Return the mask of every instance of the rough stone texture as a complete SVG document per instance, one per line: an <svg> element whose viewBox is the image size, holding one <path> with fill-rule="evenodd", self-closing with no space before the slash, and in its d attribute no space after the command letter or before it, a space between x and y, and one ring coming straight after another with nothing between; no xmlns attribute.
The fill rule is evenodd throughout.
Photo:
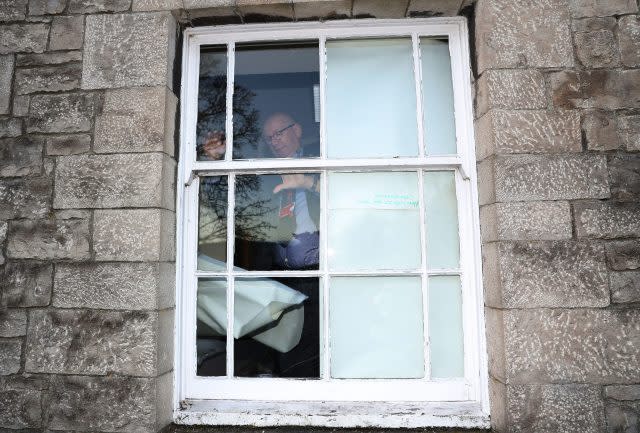
<svg viewBox="0 0 640 433"><path fill-rule="evenodd" d="M515 310L505 311L505 332L507 375L509 383L518 384L548 382L576 382L596 384L635 383L640 372L640 310L607 310L595 309L555 310L543 309L541 310Z"/></svg>
<svg viewBox="0 0 640 433"><path fill-rule="evenodd" d="M628 151L640 151L640 115L632 115L630 116L620 116L618 121L619 129L619 134L623 143Z"/></svg>
<svg viewBox="0 0 640 433"><path fill-rule="evenodd" d="M574 204L574 209L576 229L576 233L579 238L608 238L631 237L640 237L640 203L636 202L623 203L610 201L608 202L583 202Z"/></svg>
<svg viewBox="0 0 640 433"><path fill-rule="evenodd" d="M609 401L606 407L606 413L608 429L609 432L637 432L640 424L640 404L637 402L616 402L612 404Z"/></svg>
<svg viewBox="0 0 640 433"><path fill-rule="evenodd" d="M90 258L89 245L89 226L88 213L72 211L67 212L59 212L52 218L36 220L15 220L10 222L7 240L7 256L11 258L59 259L79 260Z"/></svg>
<svg viewBox="0 0 640 433"><path fill-rule="evenodd" d="M134 11L152 11L171 10L180 9L184 7L183 0L133 0L132 9Z"/></svg>
<svg viewBox="0 0 640 433"><path fill-rule="evenodd" d="M618 22L618 30L617 34L618 38L621 55L621 60L623 65L629 67L636 67L640 66L640 17L628 15L620 18Z"/></svg>
<svg viewBox="0 0 640 433"><path fill-rule="evenodd" d="M0 177L28 176L29 175L40 174L42 167L42 153L44 142L42 139L33 137L21 137L12 139L4 139L0 140Z"/></svg>
<svg viewBox="0 0 640 433"><path fill-rule="evenodd" d="M237 11L241 14L245 23L264 23L271 22L292 21L294 18L294 12L292 3L272 2L267 3L257 0L236 0Z"/></svg>
<svg viewBox="0 0 640 433"><path fill-rule="evenodd" d="M156 87L154 88L120 89L106 92L104 105L102 114L96 120L94 150L98 153L117 153L161 151L173 156L174 148L174 133L177 99L166 87Z"/></svg>
<svg viewBox="0 0 640 433"><path fill-rule="evenodd" d="M9 137L16 137L22 134L22 121L19 119L14 119L8 118L10 119L0 119L0 138Z"/></svg>
<svg viewBox="0 0 640 433"><path fill-rule="evenodd" d="M38 23L32 24L13 24L0 27L0 54L6 54L16 52L31 52L40 53L44 51L46 47L49 29L47 24Z"/></svg>
<svg viewBox="0 0 640 433"><path fill-rule="evenodd" d="M609 16L622 14L635 13L639 10L635 0L569 0L570 8L572 16L578 18L600 16Z"/></svg>
<svg viewBox="0 0 640 433"><path fill-rule="evenodd" d="M629 272L614 272L610 273L611 300L615 303L631 303L640 302L640 272L636 271L631 271Z"/></svg>
<svg viewBox="0 0 640 433"><path fill-rule="evenodd" d="M477 4L476 17L476 48L478 55L478 69L480 73L489 68L571 67L574 63L569 18L566 2L559 0L533 0L529 1L496 0L492 1L482 1Z"/></svg>
<svg viewBox="0 0 640 433"><path fill-rule="evenodd" d="M0 219L23 218L41 218L46 216L50 212L52 191L51 179L47 177L27 178L26 179L18 178L0 180Z"/></svg>
<svg viewBox="0 0 640 433"><path fill-rule="evenodd" d="M36 95L31 98L30 112L27 127L27 132L42 132L49 133L58 132L62 133L87 131L91 129L92 119L96 104L95 95L86 93L74 93L70 94Z"/></svg>
<svg viewBox="0 0 640 433"><path fill-rule="evenodd" d="M497 263L497 267L485 268L485 280L493 282L486 288L491 306L511 308L564 307L603 307L609 305L609 291L604 249L601 245L566 241L532 241L530 242L501 242L496 247L487 251L485 257L490 262ZM493 289L498 293L492 294Z"/></svg>
<svg viewBox="0 0 640 433"><path fill-rule="evenodd" d="M74 135L47 137L46 150L47 155L69 155L80 154L89 152L91 143L91 136L86 134L78 134Z"/></svg>
<svg viewBox="0 0 640 433"><path fill-rule="evenodd" d="M29 0L29 15L61 14L66 6L67 0Z"/></svg>
<svg viewBox="0 0 640 433"><path fill-rule="evenodd" d="M185 9L211 8L220 7L231 6L235 6L235 0L184 0L184 5Z"/></svg>
<svg viewBox="0 0 640 433"><path fill-rule="evenodd" d="M456 16L460 9L462 3L456 0L411 0L407 9L407 15L411 17L421 17L444 16Z"/></svg>
<svg viewBox="0 0 640 433"><path fill-rule="evenodd" d="M527 433L531 432L542 433L599 433L605 431L604 410L600 387L591 385L569 384L565 385L530 385L512 386L508 388L508 410L511 415L512 423L508 432L517 433Z"/></svg>
<svg viewBox="0 0 640 433"><path fill-rule="evenodd" d="M525 155L519 156L488 158L481 162L479 169L481 176L492 178L496 188L491 188L491 182L485 185L479 184L481 196L481 203L517 201L558 200L590 198L606 198L610 196L605 156L595 155L560 155L546 156Z"/></svg>
<svg viewBox="0 0 640 433"><path fill-rule="evenodd" d="M17 373L20 369L20 361L22 349L22 341L17 339L5 340L0 339L0 375L7 375Z"/></svg>
<svg viewBox="0 0 640 433"><path fill-rule="evenodd" d="M147 378L136 378L116 376L102 377L68 376L58 376L53 379L51 392L52 402L48 419L50 428L64 430L114 431L121 432L128 432L153 431L155 418L154 404L155 396L155 380Z"/></svg>
<svg viewBox="0 0 640 433"><path fill-rule="evenodd" d="M16 66L27 66L50 65L61 64L71 62L82 62L82 51L67 51L65 52L48 52L40 54L17 54Z"/></svg>
<svg viewBox="0 0 640 433"><path fill-rule="evenodd" d="M554 153L577 152L581 151L580 115L577 110L552 112L544 111L514 111L492 110L487 113L477 122L478 150L478 158L482 159L489 155L493 155L517 153Z"/></svg>
<svg viewBox="0 0 640 433"><path fill-rule="evenodd" d="M10 103L11 85L14 66L14 60L13 56L7 56L0 56L0 115L8 114L10 109Z"/></svg>
<svg viewBox="0 0 640 433"><path fill-rule="evenodd" d="M156 356L154 340L158 314L149 312L130 312L75 310L30 310L28 327L25 372L41 373L104 375L108 373L124 374L136 376L147 376L155 374Z"/></svg>
<svg viewBox="0 0 640 433"><path fill-rule="evenodd" d="M584 114L582 122L582 131L586 140L586 143L589 150L596 150L600 151L613 150L617 149L623 146L618 134L618 129L616 120L613 114L606 112L595 110L591 110Z"/></svg>
<svg viewBox="0 0 640 433"><path fill-rule="evenodd" d="M168 12L113 15L93 15L86 18L85 42L83 66L83 88L90 89L101 88L164 85L172 83L172 67L175 50L175 21ZM133 33L136 37L132 38Z"/></svg>
<svg viewBox="0 0 640 433"><path fill-rule="evenodd" d="M0 21L16 21L23 20L26 15L27 0L3 0L0 9Z"/></svg>
<svg viewBox="0 0 640 433"><path fill-rule="evenodd" d="M57 66L51 66L38 68L18 69L16 73L16 90L18 94L28 94L38 92L50 92L69 91L79 88L82 68L81 64L68 64Z"/></svg>
<svg viewBox="0 0 640 433"><path fill-rule="evenodd" d="M102 12L121 12L129 10L131 4L131 0L69 0L68 13L88 14Z"/></svg>
<svg viewBox="0 0 640 433"><path fill-rule="evenodd" d="M384 0L353 0L353 6L352 13L353 17L364 17L387 18L403 18L407 9L409 1L407 0L398 0L391 2Z"/></svg>
<svg viewBox="0 0 640 433"><path fill-rule="evenodd" d="M129 310L145 310L159 308L166 308L172 306L172 292L173 286L171 278L164 278L175 269L172 264L144 263L83 263L81 264L61 264L57 266L54 285L53 305L62 308L124 309Z"/></svg>
<svg viewBox="0 0 640 433"><path fill-rule="evenodd" d="M58 158L55 179L56 188L54 202L54 208L106 208L129 207L163 207L172 209L174 205L173 195L175 162L161 153L146 154L98 155L75 155Z"/></svg>
<svg viewBox="0 0 640 433"><path fill-rule="evenodd" d="M605 386L605 393L606 397L616 400L620 401L635 400L640 400L640 385L615 385L611 386Z"/></svg>
<svg viewBox="0 0 640 433"><path fill-rule="evenodd" d="M570 239L572 235L572 228L569 202L559 201L557 202L528 202L498 203L481 208L480 213L483 240L487 242L498 240L551 240Z"/></svg>
<svg viewBox="0 0 640 433"><path fill-rule="evenodd" d="M541 109L546 108L545 84L542 73L536 70L486 70L477 82L477 93L476 97L477 107L477 115L480 116L491 108L506 109Z"/></svg>
<svg viewBox="0 0 640 433"><path fill-rule="evenodd" d="M174 222L175 216L173 212L157 209L136 209L134 210L103 210L95 212L93 240L94 238L95 259L102 261L162 261L173 260L173 255L175 239L174 235L175 231Z"/></svg>
<svg viewBox="0 0 640 433"><path fill-rule="evenodd" d="M20 261L16 262L9 261L0 271L0 307L26 307L45 306L49 304L51 297L53 266L47 263L29 262Z"/></svg>
<svg viewBox="0 0 640 433"><path fill-rule="evenodd" d="M485 324L487 340L488 358L488 364L490 376L499 382L504 383L506 379L504 343L504 319L502 310L493 308L485 307Z"/></svg>
<svg viewBox="0 0 640 433"><path fill-rule="evenodd" d="M636 85L640 80L640 68L630 70L593 70L581 72L565 71L551 73L549 78L554 106L561 108L591 108L609 110L640 107L640 87Z"/></svg>
<svg viewBox="0 0 640 433"><path fill-rule="evenodd" d="M27 318L25 309L0 309L0 337L18 337L26 334Z"/></svg>
<svg viewBox="0 0 640 433"><path fill-rule="evenodd" d="M606 254L609 267L614 270L632 270L640 268L640 240L625 240L623 241L614 241L606 243Z"/></svg>
<svg viewBox="0 0 640 433"><path fill-rule="evenodd" d="M320 20L343 19L350 18L351 14L351 0L333 0L329 1L317 1L293 3L294 13L297 20Z"/></svg>
<svg viewBox="0 0 640 433"><path fill-rule="evenodd" d="M82 48L84 27L84 16L65 16L63 17L54 17L52 21L49 48L51 50L69 50L78 49Z"/></svg>
<svg viewBox="0 0 640 433"><path fill-rule="evenodd" d="M0 377L0 407L4 410L0 410L0 426L10 429L33 428L37 428L41 426L42 414L42 408L41 401L42 397L41 386L35 386L28 380L22 380L23 377L9 376L7 377Z"/></svg>
<svg viewBox="0 0 640 433"><path fill-rule="evenodd" d="M576 49L576 55L580 63L586 68L593 68L614 67L620 64L620 56L617 42L612 31L608 30L599 30L588 32L578 32L574 33L574 38Z"/></svg>
<svg viewBox="0 0 640 433"><path fill-rule="evenodd" d="M27 95L15 95L13 99L12 115L16 117L26 117L28 114L29 105L30 101L30 97Z"/></svg>
<svg viewBox="0 0 640 433"><path fill-rule="evenodd" d="M608 163L610 178L611 194L613 198L619 201L640 201L640 154L621 154L609 156Z"/></svg>

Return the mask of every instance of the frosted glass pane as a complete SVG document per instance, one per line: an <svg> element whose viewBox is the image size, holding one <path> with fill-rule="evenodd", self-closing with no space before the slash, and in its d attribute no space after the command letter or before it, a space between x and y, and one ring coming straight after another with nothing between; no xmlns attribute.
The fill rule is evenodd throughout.
<svg viewBox="0 0 640 433"><path fill-rule="evenodd" d="M454 377L460 377L464 376L463 355L463 341L460 280L458 276L438 276L429 278L429 316L430 342L431 376L435 378Z"/></svg>
<svg viewBox="0 0 640 433"><path fill-rule="evenodd" d="M335 378L419 378L424 376L424 349L421 280L417 277L336 277L330 280L330 342L331 376Z"/></svg>
<svg viewBox="0 0 640 433"><path fill-rule="evenodd" d="M417 141L416 104L411 40L407 39L331 41L326 43L327 59L326 103L328 156L332 158L414 156L418 153Z"/></svg>
<svg viewBox="0 0 640 433"><path fill-rule="evenodd" d="M459 243L457 206L454 173L450 171L424 172L424 188L426 217L427 251L427 265L429 269L455 268L459 267Z"/></svg>
<svg viewBox="0 0 640 433"><path fill-rule="evenodd" d="M357 173L335 173L329 173L328 254L330 270L414 269L420 267L420 218L418 200L417 173L411 172Z"/></svg>
<svg viewBox="0 0 640 433"><path fill-rule="evenodd" d="M426 153L430 155L443 154L456 154L456 144L453 89L448 41L435 39L421 38L420 42L422 69L422 89L424 109L423 114L426 148Z"/></svg>

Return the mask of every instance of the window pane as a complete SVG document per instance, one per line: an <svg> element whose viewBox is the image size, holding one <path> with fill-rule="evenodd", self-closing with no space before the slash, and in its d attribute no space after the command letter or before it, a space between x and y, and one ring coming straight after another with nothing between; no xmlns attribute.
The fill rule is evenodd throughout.
<svg viewBox="0 0 640 433"><path fill-rule="evenodd" d="M196 342L197 350L197 376L226 376L226 341L227 319L227 304L226 297L227 283L225 279L215 278L206 278L198 280L197 303L197 338Z"/></svg>
<svg viewBox="0 0 640 433"><path fill-rule="evenodd" d="M326 43L327 59L326 104L328 156L332 158L413 156L418 155L417 138L415 83L413 68L412 45L410 39L374 39L366 40L330 41Z"/></svg>
<svg viewBox="0 0 640 433"><path fill-rule="evenodd" d="M416 269L420 267L420 218L418 200L417 172L343 173L329 173L329 204L328 225L329 235L328 244L330 270Z"/></svg>
<svg viewBox="0 0 640 433"><path fill-rule="evenodd" d="M420 42L422 71L423 114L426 147L427 155L452 154L457 154L456 145L453 88L451 73L451 66L448 41L439 39L421 38Z"/></svg>
<svg viewBox="0 0 640 433"><path fill-rule="evenodd" d="M424 376L424 349L421 281L419 277L333 277L330 283L330 342L331 376L335 378L418 378Z"/></svg>
<svg viewBox="0 0 640 433"><path fill-rule="evenodd" d="M459 240L457 206L454 172L450 171L435 172L424 172L424 184L427 242L427 265L429 269L436 269L457 268L459 264Z"/></svg>
<svg viewBox="0 0 640 433"><path fill-rule="evenodd" d="M236 177L235 233L236 239L234 265L247 270L257 270L318 269L319 253L319 209L320 173L299 174L241 175ZM289 187L278 191L284 185Z"/></svg>
<svg viewBox="0 0 640 433"><path fill-rule="evenodd" d="M198 111L196 151L198 160L212 160L224 158L224 144L226 133L225 129L226 109L227 63L226 46L216 46L214 47L202 47L200 55L200 64L198 98Z"/></svg>
<svg viewBox="0 0 640 433"><path fill-rule="evenodd" d="M226 176L212 176L210 177L202 177L200 182L199 199L198 249L198 269L208 271L222 271L226 268L227 228L227 197L228 185Z"/></svg>
<svg viewBox="0 0 640 433"><path fill-rule="evenodd" d="M319 155L319 108L314 97L314 90L319 90L319 52L317 42L254 44L237 44L235 54L235 78L233 104L234 144L233 159L255 158L292 157L315 157Z"/></svg>
<svg viewBox="0 0 640 433"><path fill-rule="evenodd" d="M435 378L460 377L464 376L463 352L462 311L460 280L459 276L435 276L429 278L429 318L430 340L431 376Z"/></svg>
<svg viewBox="0 0 640 433"><path fill-rule="evenodd" d="M320 344L319 331L319 294L317 278L284 278L280 279L260 278L246 279L242 278L235 281L234 314L234 360L235 376L248 377L284 377L315 378L319 377Z"/></svg>

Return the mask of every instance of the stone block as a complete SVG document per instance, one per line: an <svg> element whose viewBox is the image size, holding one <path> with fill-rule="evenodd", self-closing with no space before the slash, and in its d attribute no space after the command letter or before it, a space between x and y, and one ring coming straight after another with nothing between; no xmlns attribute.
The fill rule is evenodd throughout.
<svg viewBox="0 0 640 433"><path fill-rule="evenodd" d="M610 272L610 279L611 299L613 303L633 303L640 302L640 271L630 271L626 272Z"/></svg>
<svg viewBox="0 0 640 433"><path fill-rule="evenodd" d="M66 6L67 0L29 0L29 14L32 15L59 14L63 12Z"/></svg>
<svg viewBox="0 0 640 433"><path fill-rule="evenodd" d="M539 310L505 310L505 332L507 375L509 384L564 382L576 382L596 384L620 384L635 383L640 372L640 310L573 309L569 310L553 309L541 309Z"/></svg>
<svg viewBox="0 0 640 433"><path fill-rule="evenodd" d="M293 8L296 20L320 20L343 19L351 18L351 0L334 0L332 1L294 2Z"/></svg>
<svg viewBox="0 0 640 433"><path fill-rule="evenodd" d="M26 117L28 114L29 105L30 101L30 97L27 95L15 95L13 99L12 114L15 117Z"/></svg>
<svg viewBox="0 0 640 433"><path fill-rule="evenodd" d="M30 52L41 53L46 49L49 27L46 23L22 23L20 24L3 25L0 29L0 54L5 54L17 52Z"/></svg>
<svg viewBox="0 0 640 433"><path fill-rule="evenodd" d="M640 115L631 115L629 116L620 116L618 120L619 135L627 151L640 151Z"/></svg>
<svg viewBox="0 0 640 433"><path fill-rule="evenodd" d="M399 0L390 2L386 0L353 0L353 5L352 14L354 18L358 17L381 18L404 18L409 2L408 0Z"/></svg>
<svg viewBox="0 0 640 433"><path fill-rule="evenodd" d="M621 241L613 241L605 243L607 261L610 268L614 270L634 270L640 268L640 240L623 240Z"/></svg>
<svg viewBox="0 0 640 433"><path fill-rule="evenodd" d="M25 309L0 309L0 337L18 337L26 335L27 317Z"/></svg>
<svg viewBox="0 0 640 433"><path fill-rule="evenodd" d="M0 9L0 22L5 21L20 21L25 19L26 14L27 2L29 0L3 0Z"/></svg>
<svg viewBox="0 0 640 433"><path fill-rule="evenodd" d="M620 18L618 22L617 34L621 56L621 61L624 66L631 67L636 67L640 66L640 18L637 16L628 15Z"/></svg>
<svg viewBox="0 0 640 433"><path fill-rule="evenodd" d="M448 16L457 16L461 8L461 4L459 1L451 0L411 0L407 9L407 16L412 17L425 17Z"/></svg>
<svg viewBox="0 0 640 433"><path fill-rule="evenodd" d="M576 229L576 234L578 238L609 238L640 237L640 202L631 202L627 203L615 202L610 201L606 202L596 201L598 202L580 202L574 204L574 214Z"/></svg>
<svg viewBox="0 0 640 433"><path fill-rule="evenodd" d="M53 218L34 220L15 220L10 222L7 240L7 257L14 258L41 259L60 259L81 260L90 258L89 241L89 212L58 212Z"/></svg>
<svg viewBox="0 0 640 433"><path fill-rule="evenodd" d="M82 62L82 51L66 51L64 52L48 52L40 54L17 54L16 66L29 66L50 65L54 65L72 62Z"/></svg>
<svg viewBox="0 0 640 433"><path fill-rule="evenodd" d="M157 313L137 311L52 310L31 310L29 314L29 325L26 342L25 371L36 373L99 375L111 373L138 376L150 376L156 373L157 357L155 340L157 325Z"/></svg>
<svg viewBox="0 0 640 433"><path fill-rule="evenodd" d="M32 175L41 173L43 164L42 155L44 144L44 140L40 138L30 137L20 137L11 139L0 139L0 177L11 177Z"/></svg>
<svg viewBox="0 0 640 433"><path fill-rule="evenodd" d="M294 18L294 13L293 6L291 3L279 1L273 1L269 2L248 0L243 1L239 0L236 0L237 9L242 16L245 23L262 23L273 22L292 21Z"/></svg>
<svg viewBox="0 0 640 433"><path fill-rule="evenodd" d="M585 384L565 384L563 385L529 385L509 386L507 394L508 406L507 410L511 420L509 432L516 433L538 432L543 433L561 432L566 433L599 433L605 431L604 404L601 395L601 387Z"/></svg>
<svg viewBox="0 0 640 433"><path fill-rule="evenodd" d="M602 151L619 149L622 145L618 132L618 128L616 120L613 113L596 110L592 110L585 113L582 120L582 131L586 140L587 148L590 150Z"/></svg>
<svg viewBox="0 0 640 433"><path fill-rule="evenodd" d="M490 110L477 122L478 138L478 160L494 154L531 153L555 153L578 152L582 151L579 112L575 110L550 112L546 111L516 111Z"/></svg>
<svg viewBox="0 0 640 433"><path fill-rule="evenodd" d="M91 140L91 136L87 134L76 134L72 135L48 137L46 143L46 151L47 155L57 155L55 156L82 154L90 151Z"/></svg>
<svg viewBox="0 0 640 433"><path fill-rule="evenodd" d="M621 201L640 201L640 154L620 154L616 155L610 155L608 159L609 177L612 198Z"/></svg>
<svg viewBox="0 0 640 433"><path fill-rule="evenodd" d="M20 370L20 362L22 350L22 341L17 339L4 340L0 339L0 376L4 375L8 375L16 373Z"/></svg>
<svg viewBox="0 0 640 433"><path fill-rule="evenodd" d="M640 385L614 385L610 386L605 386L605 397L619 401L640 400Z"/></svg>
<svg viewBox="0 0 640 433"><path fill-rule="evenodd" d="M17 69L15 79L15 86L17 94L28 94L38 92L52 92L69 91L79 88L82 68L80 63L74 63L55 66L50 66L25 69L21 68Z"/></svg>
<svg viewBox="0 0 640 433"><path fill-rule="evenodd" d="M548 156L524 155L490 158L486 160L488 165L492 166L487 171L487 176L491 175L492 169L495 174L494 200L499 202L516 201L565 200L587 198L606 198L610 196L607 170L605 157L600 155L580 154L578 155L560 155ZM492 198L489 194L485 194L488 199Z"/></svg>
<svg viewBox="0 0 640 433"><path fill-rule="evenodd" d="M477 93L476 97L477 107L477 115L480 116L488 110L493 108L502 109L546 109L545 83L542 73L536 70L486 70L477 81Z"/></svg>
<svg viewBox="0 0 640 433"><path fill-rule="evenodd" d="M39 95L32 96L27 127L28 132L60 133L79 132L89 131L91 129L93 116L96 105L95 95L82 93Z"/></svg>
<svg viewBox="0 0 640 433"><path fill-rule="evenodd" d="M184 0L184 8L187 9L213 8L231 6L235 6L235 0Z"/></svg>
<svg viewBox="0 0 640 433"><path fill-rule="evenodd" d="M184 8L183 0L133 0L132 10L137 12L142 11L152 11L173 10L180 9Z"/></svg>
<svg viewBox="0 0 640 433"><path fill-rule="evenodd" d="M535 0L523 2L514 2L510 0L491 0L479 2L476 11L476 51L478 55L478 73L483 73L486 69L521 68L572 67L574 63L569 13L565 1L559 0Z"/></svg>
<svg viewBox="0 0 640 433"><path fill-rule="evenodd" d="M174 224L175 214L171 211L156 209L134 209L130 210L95 210L93 237L94 241L95 259L99 261L170 261L174 259L175 243L175 228Z"/></svg>
<svg viewBox="0 0 640 433"><path fill-rule="evenodd" d="M174 132L177 98L165 86L152 88L120 89L106 92L102 114L96 120L94 146L94 151L98 153L118 153L163 151L172 156L174 152Z"/></svg>
<svg viewBox="0 0 640 433"><path fill-rule="evenodd" d="M489 371L491 377L501 382L505 382L505 367L504 344L504 324L503 311L499 309L489 308L485 308L485 324L487 343L487 348Z"/></svg>
<svg viewBox="0 0 640 433"><path fill-rule="evenodd" d="M569 202L563 201L555 201L553 202L524 202L498 203L481 208L480 215L483 241L488 242L498 240L553 240L570 239L572 235L572 226Z"/></svg>
<svg viewBox="0 0 640 433"><path fill-rule="evenodd" d="M9 429L36 428L41 427L42 421L42 408L41 403L42 395L42 391L31 386L24 386L10 377L0 377L0 409L0 426ZM2 430L8 432L12 430Z"/></svg>
<svg viewBox="0 0 640 433"><path fill-rule="evenodd" d="M49 429L70 431L74 430L124 432L131 433L156 431L154 424L155 418L154 404L155 398L155 379L114 376L102 377L72 376L57 376L52 379L51 394L51 405L48 416Z"/></svg>
<svg viewBox="0 0 640 433"><path fill-rule="evenodd" d="M615 67L620 64L620 56L617 41L612 31L608 30L599 30L588 32L578 32L574 33L574 38L576 50L576 54L579 61L585 68L596 68Z"/></svg>
<svg viewBox="0 0 640 433"><path fill-rule="evenodd" d="M606 409L606 417L608 429L607 431L612 433L623 432L637 432L640 424L640 405L636 404L621 404L607 404Z"/></svg>
<svg viewBox="0 0 640 433"><path fill-rule="evenodd" d="M163 85L171 85L173 80L172 66L175 49L175 21L169 12L121 14L109 15L94 15L86 17L85 43L83 65L83 89ZM137 35L132 39L131 34Z"/></svg>
<svg viewBox="0 0 640 433"><path fill-rule="evenodd" d="M576 18L589 17L608 16L635 13L639 10L635 0L570 0L570 8L572 16Z"/></svg>
<svg viewBox="0 0 640 433"><path fill-rule="evenodd" d="M10 100L12 81L14 66L14 56L6 55L4 56L0 56L0 115L8 114L10 109Z"/></svg>
<svg viewBox="0 0 640 433"><path fill-rule="evenodd" d="M22 134L22 121L19 119L10 118L6 119L0 119L0 138L11 137L17 137Z"/></svg>
<svg viewBox="0 0 640 433"><path fill-rule="evenodd" d="M604 30L613 31L615 30L617 23L616 17L597 17L593 18L572 19L572 28L573 32L595 32Z"/></svg>
<svg viewBox="0 0 640 433"><path fill-rule="evenodd" d="M51 202L51 198L53 189L51 179L47 177L32 177L27 179L22 178L4 179L0 180L0 219L27 218L43 218L50 212Z"/></svg>
<svg viewBox="0 0 640 433"><path fill-rule="evenodd" d="M554 106L561 108L574 108L614 110L628 108L635 108L640 107L640 87L636 85L640 78L640 69L632 69L630 70L595 70L579 72L563 71L550 74L549 78Z"/></svg>
<svg viewBox="0 0 640 433"><path fill-rule="evenodd" d="M51 264L28 261L9 261L0 271L0 302L0 306L19 307L26 307L45 306L49 304L51 297L51 292L53 276L53 268Z"/></svg>
<svg viewBox="0 0 640 433"><path fill-rule="evenodd" d="M84 29L84 16L58 16L60 17L53 17L50 36L49 50L69 50L80 49L82 48Z"/></svg>
<svg viewBox="0 0 640 433"><path fill-rule="evenodd" d="M56 268L54 284L53 306L63 308L81 308L131 310L146 310L164 308L171 306L169 296L162 292L168 292L164 288L168 282L162 280L166 275L165 269L174 270L172 264L146 263L82 263L78 264L59 264Z"/></svg>
<svg viewBox="0 0 640 433"><path fill-rule="evenodd" d="M54 202L54 208L106 208L129 207L161 207L172 209L174 205L173 191L175 187L175 162L168 157L159 153L144 154L96 155L78 155L59 157L57 162L55 178L56 188Z"/></svg>
<svg viewBox="0 0 640 433"><path fill-rule="evenodd" d="M105 12L118 12L129 11L131 4L131 0L69 0L68 12L74 14L89 14Z"/></svg>

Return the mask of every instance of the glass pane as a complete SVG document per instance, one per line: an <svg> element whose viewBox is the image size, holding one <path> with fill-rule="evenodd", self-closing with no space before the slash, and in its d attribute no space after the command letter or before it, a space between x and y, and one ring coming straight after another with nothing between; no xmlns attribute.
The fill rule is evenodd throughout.
<svg viewBox="0 0 640 433"><path fill-rule="evenodd" d="M198 112L196 150L197 160L210 160L223 159L225 152L225 135L227 72L227 58L225 46L201 47L200 59L198 101Z"/></svg>
<svg viewBox="0 0 640 433"><path fill-rule="evenodd" d="M459 264L459 239L457 205L454 172L444 171L442 172L424 172L424 186L426 221L427 249L427 265L429 269L438 269L457 268Z"/></svg>
<svg viewBox="0 0 640 433"><path fill-rule="evenodd" d="M196 341L197 351L197 376L226 376L226 341L227 319L227 304L226 297L227 283L225 279L215 278L206 278L198 280L197 303L197 337Z"/></svg>
<svg viewBox="0 0 640 433"><path fill-rule="evenodd" d="M235 376L246 377L279 377L318 378L320 369L319 294L317 278L280 278L276 279L264 278L243 279L235 281L234 322L234 360Z"/></svg>
<svg viewBox="0 0 640 433"><path fill-rule="evenodd" d="M198 254L198 269L208 271L222 271L226 268L227 228L227 198L228 185L226 176L212 176L210 177L202 177L200 182L199 197Z"/></svg>
<svg viewBox="0 0 640 433"><path fill-rule="evenodd" d="M423 120L426 150L427 155L452 154L457 154L456 144L453 89L448 40L421 38L420 43L422 70Z"/></svg>
<svg viewBox="0 0 640 433"><path fill-rule="evenodd" d="M418 378L424 376L424 349L421 281L420 277L333 277L330 283L330 324L331 376L335 378Z"/></svg>
<svg viewBox="0 0 640 433"><path fill-rule="evenodd" d="M332 158L413 156L418 155L417 138L415 83L413 68L412 45L410 39L374 39L366 40L330 41L326 42L327 60L326 103L328 156Z"/></svg>
<svg viewBox="0 0 640 433"><path fill-rule="evenodd" d="M343 173L329 173L329 193L328 236L329 268L335 270L412 269L420 268L420 215L419 210L417 172Z"/></svg>
<svg viewBox="0 0 640 433"><path fill-rule="evenodd" d="M302 174L241 175L236 177L235 236L236 239L234 265L247 270L283 270L292 269L301 270L318 269L319 255L319 227L320 173L306 173Z"/></svg>
<svg viewBox="0 0 640 433"><path fill-rule="evenodd" d="M233 159L260 158L318 157L319 153L319 106L314 97L314 91L319 90L319 51L317 42L289 42L266 44L237 44L235 54L235 78L233 104L234 146Z"/></svg>
<svg viewBox="0 0 640 433"><path fill-rule="evenodd" d="M430 340L431 375L434 378L462 377L464 375L463 354L462 307L460 280L458 276L435 276L429 278L429 318Z"/></svg>

